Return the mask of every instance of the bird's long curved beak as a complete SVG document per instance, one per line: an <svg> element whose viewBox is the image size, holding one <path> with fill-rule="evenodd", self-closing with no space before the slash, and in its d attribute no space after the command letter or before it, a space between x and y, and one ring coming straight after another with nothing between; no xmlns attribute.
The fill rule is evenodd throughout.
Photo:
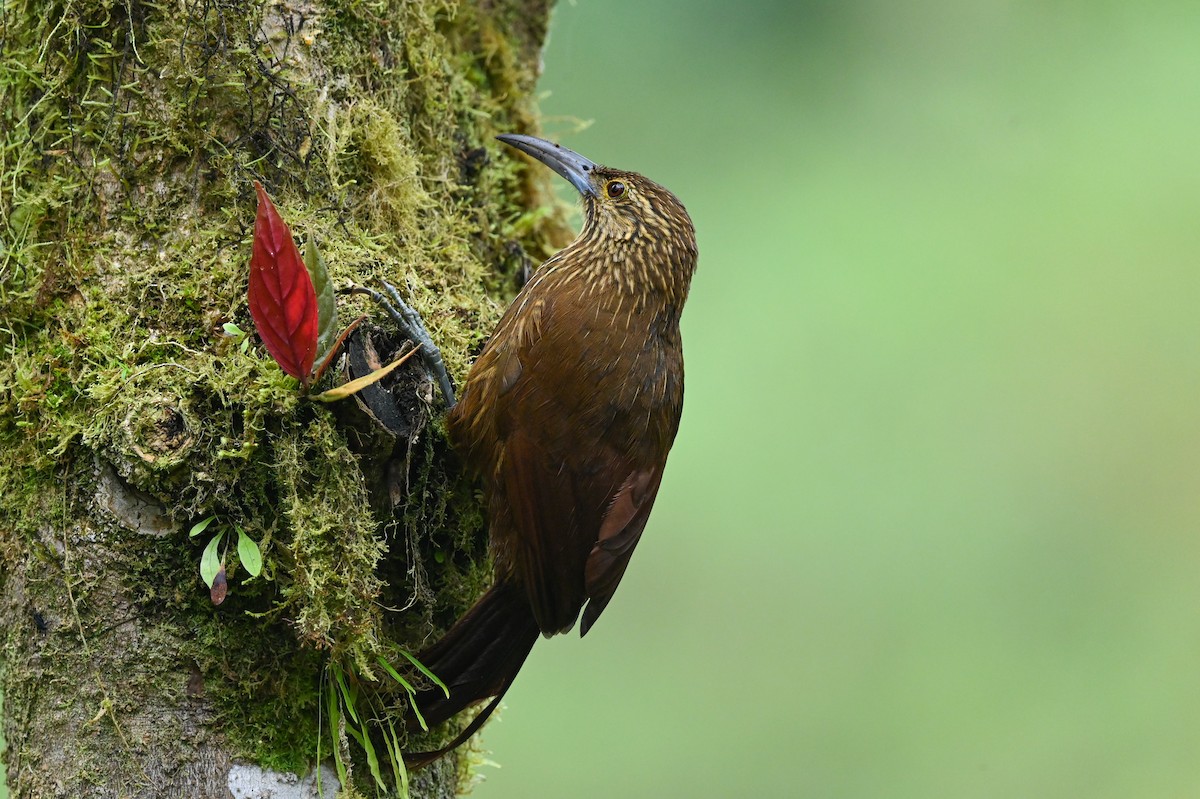
<svg viewBox="0 0 1200 799"><path fill-rule="evenodd" d="M546 140L531 136L515 134L496 135L497 139L522 151L541 162L569 181L581 194L594 196L596 192L590 178L591 173L598 165L589 159L573 151Z"/></svg>

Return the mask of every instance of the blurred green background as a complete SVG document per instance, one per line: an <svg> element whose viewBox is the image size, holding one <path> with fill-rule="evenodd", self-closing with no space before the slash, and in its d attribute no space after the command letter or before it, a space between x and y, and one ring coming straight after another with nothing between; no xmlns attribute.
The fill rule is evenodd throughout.
<svg viewBox="0 0 1200 799"><path fill-rule="evenodd" d="M654 516L615 600L592 633L540 642L484 740L496 762L477 799L545 797L1200 797L1200 5L1194 2L838 1L579 0L556 8L542 82L547 131L592 159L649 174L683 198L698 227L701 261L684 322L689 400ZM580 133L567 117L595 120Z"/></svg>

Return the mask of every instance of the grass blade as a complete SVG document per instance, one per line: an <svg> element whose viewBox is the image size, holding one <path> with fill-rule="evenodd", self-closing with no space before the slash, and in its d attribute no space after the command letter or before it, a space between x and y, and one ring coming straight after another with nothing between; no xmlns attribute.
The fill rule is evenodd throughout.
<svg viewBox="0 0 1200 799"><path fill-rule="evenodd" d="M437 686L442 689L448 699L450 695L449 689L442 680L441 680L419 661L416 657L404 650L400 650L403 655L407 658L414 667L429 679Z"/></svg>
<svg viewBox="0 0 1200 799"><path fill-rule="evenodd" d="M359 730L347 725L346 731L359 745L363 750L366 756L369 770L380 789L386 790L386 785L382 779L378 758L365 725Z"/></svg>
<svg viewBox="0 0 1200 799"><path fill-rule="evenodd" d="M403 676L399 674L383 656L379 656L378 661L388 674L404 688L407 692L411 694L415 693L415 689Z"/></svg>
<svg viewBox="0 0 1200 799"><path fill-rule="evenodd" d="M341 757L341 752L339 728L339 720L341 716L338 699L338 690L331 678L327 684L327 707L329 723L330 737L332 744L335 766L340 782L344 789L347 785L347 769Z"/></svg>
<svg viewBox="0 0 1200 799"><path fill-rule="evenodd" d="M402 752L394 725L388 718L384 739L388 747L388 755L392 765L394 779L401 797L408 798L408 779L407 770L404 764Z"/></svg>
<svg viewBox="0 0 1200 799"><path fill-rule="evenodd" d="M334 664L331 666L337 684L340 689L343 700L343 705L351 719L357 724L360 723L355 705L356 705L356 692L352 692L345 680L343 671L338 665Z"/></svg>

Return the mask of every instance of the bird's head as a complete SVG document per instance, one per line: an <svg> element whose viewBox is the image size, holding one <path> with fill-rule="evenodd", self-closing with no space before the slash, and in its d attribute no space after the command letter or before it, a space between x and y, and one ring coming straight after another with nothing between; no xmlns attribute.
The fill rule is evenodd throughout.
<svg viewBox="0 0 1200 799"><path fill-rule="evenodd" d="M615 169L598 164L573 151L543 139L525 135L506 134L497 136L499 140L519 149L549 167L573 185L583 198L585 222L581 237L596 237L610 244L656 247L668 244L690 253L694 261L695 243L693 225L682 203L667 189L637 173Z"/></svg>

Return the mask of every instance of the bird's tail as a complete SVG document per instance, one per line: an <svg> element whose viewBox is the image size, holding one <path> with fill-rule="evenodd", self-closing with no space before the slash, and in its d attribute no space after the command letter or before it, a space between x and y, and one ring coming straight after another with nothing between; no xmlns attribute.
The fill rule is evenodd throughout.
<svg viewBox="0 0 1200 799"><path fill-rule="evenodd" d="M418 660L448 686L449 696L437 687L417 692L414 702L427 726L432 727L447 720L469 706L490 697L494 698L451 743L435 751L406 754L405 763L412 768L423 766L447 753L465 741L483 725L512 683L537 639L540 630L524 592L510 580L501 579L470 608L443 637L418 655Z"/></svg>

